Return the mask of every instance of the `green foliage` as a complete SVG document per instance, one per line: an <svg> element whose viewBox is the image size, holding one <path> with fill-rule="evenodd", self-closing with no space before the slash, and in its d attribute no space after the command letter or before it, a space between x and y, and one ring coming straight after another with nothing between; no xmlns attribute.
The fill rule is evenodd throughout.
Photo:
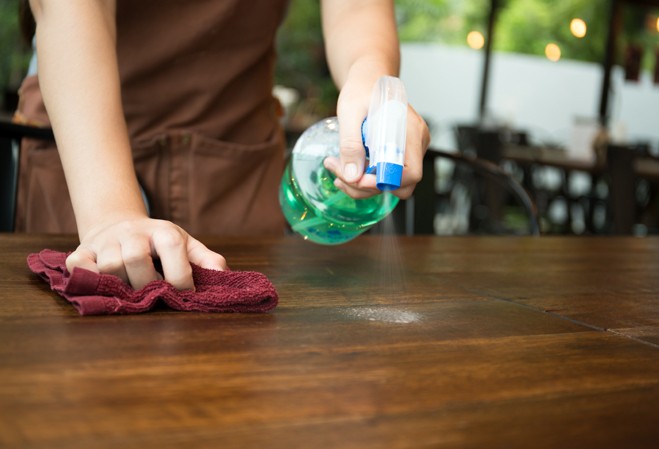
<svg viewBox="0 0 659 449"><path fill-rule="evenodd" d="M535 55L544 55L545 46L550 42L558 44L562 51L563 58L587 61L602 61L606 37L608 14L608 0L501 0L495 26L494 49L498 51L512 52ZM440 42L452 45L466 45L466 35L474 29L485 33L491 0L399 0L396 3L401 41L413 41ZM584 19L588 26L588 32L585 38L579 39L572 35L569 28L570 20L576 17Z"/></svg>
<svg viewBox="0 0 659 449"><path fill-rule="evenodd" d="M497 18L494 43L494 50L543 56L546 43L555 42L561 49L563 58L594 62L602 62L608 24L609 0L500 0L502 5ZM291 0L288 15L279 32L277 44L278 58L274 80L279 84L296 88L319 117L334 114L337 93L326 64L320 18L320 0ZM396 14L401 41L441 42L452 45L466 45L466 35L473 30L485 31L491 0L396 0ZM21 43L18 21L18 0L0 0L0 87L15 89L24 75L29 61L29 50ZM647 13L645 8L627 6L625 10L623 33L619 46L622 50L629 42L641 44L645 48L654 49L659 43L659 33L646 27ZM573 17L583 18L588 24L588 33L584 39L575 38L570 32L569 23ZM645 68L650 67L650 58L646 52Z"/></svg>
<svg viewBox="0 0 659 449"><path fill-rule="evenodd" d="M463 29L463 33L460 37L460 43L464 45L464 35L470 31L474 30L479 31L485 34L487 26L487 21L490 10L490 0L471 0L464 2L464 18L465 28Z"/></svg>
<svg viewBox="0 0 659 449"><path fill-rule="evenodd" d="M275 82L279 84L297 89L303 98L310 114L320 117L334 115L338 93L329 73L325 57L320 14L320 2L316 0L291 0L289 7L289 12L279 32L277 40L277 49L278 57L275 75Z"/></svg>
<svg viewBox="0 0 659 449"><path fill-rule="evenodd" d="M400 38L401 42L412 41L439 42L455 45L463 45L467 33L472 30L484 31L489 9L489 0L472 0L468 1L452 0L397 0L396 5L396 12Z"/></svg>
<svg viewBox="0 0 659 449"><path fill-rule="evenodd" d="M596 62L602 61L607 29L608 0L566 0L558 2L551 0L509 0L498 16L493 46L496 50L538 55L543 55L545 47L549 42L554 42L561 48L562 58ZM581 39L574 37L570 31L570 23L573 18L580 18L586 21L588 28L587 35Z"/></svg>
<svg viewBox="0 0 659 449"><path fill-rule="evenodd" d="M655 8L649 11L641 5L627 5L623 12L622 23L623 32L618 47L617 60L622 63L625 58L625 50L628 45L640 46L643 51L641 66L644 70L652 70L658 61L655 53L659 48L659 33L657 29L657 19L659 16L659 8Z"/></svg>
<svg viewBox="0 0 659 449"><path fill-rule="evenodd" d="M24 76L26 72L29 61L30 53L21 40L18 22L18 0L0 0L0 89L3 93L7 90L15 90ZM4 94L0 100L0 102L4 101Z"/></svg>
<svg viewBox="0 0 659 449"><path fill-rule="evenodd" d="M459 19L456 15L452 15L450 0L400 0L396 2L396 16L399 27L399 36L402 41L446 41L451 39L455 33L453 30L459 25Z"/></svg>

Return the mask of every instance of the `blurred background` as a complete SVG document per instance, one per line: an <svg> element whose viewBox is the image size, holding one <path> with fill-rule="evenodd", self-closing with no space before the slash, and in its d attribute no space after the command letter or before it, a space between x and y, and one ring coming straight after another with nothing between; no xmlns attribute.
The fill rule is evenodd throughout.
<svg viewBox="0 0 659 449"><path fill-rule="evenodd" d="M644 235L658 232L659 202L657 195L659 140L659 0L397 0L396 13L402 47L401 77L406 85L411 103L428 122L432 136L432 147L460 154L471 154L498 164L527 190L536 206L542 234L625 234ZM287 125L291 130L302 129L320 117L332 114L336 95L324 63L317 1L294 0L287 20L280 35L277 80L288 110ZM479 209L473 205L460 206L459 189L472 181L458 180L454 162L436 158L434 194L444 199L435 208L434 232L450 234L467 232L458 223L474 222ZM502 227L516 229L520 214L510 207ZM481 214L497 215L492 205L481 209ZM468 202L485 202L470 192Z"/></svg>
<svg viewBox="0 0 659 449"><path fill-rule="evenodd" d="M536 206L542 232L561 234L601 234L622 233L640 235L659 233L659 199L657 193L659 175L659 0L396 0L396 14L402 48L401 77L407 88L410 102L429 124L433 147L449 153L471 155L497 164L528 192ZM298 133L322 117L334 115L337 94L325 62L318 0L292 0L289 12L278 36L278 60L275 91L286 111L284 122L292 143ZM18 0L0 0L0 77L2 114L9 117L16 105L16 91L27 69L31 50L21 43L17 20ZM456 198L451 197L456 186L454 162L434 159L433 190L446 201L432 209L434 233L457 233L454 219Z"/></svg>
<svg viewBox="0 0 659 449"><path fill-rule="evenodd" d="M0 98L0 110L4 116L12 113L16 106L18 100L16 92L27 70L32 50L22 42L19 24L19 0L0 0L0 87L2 94Z"/></svg>
<svg viewBox="0 0 659 449"><path fill-rule="evenodd" d="M432 125L434 143L445 148L454 144L453 129L456 124L475 123L482 119L502 125L528 130L538 142L567 146L576 123L599 119L603 73L613 2L609 0L463 0L397 0L396 7L402 50L402 77L408 88L411 101ZM659 5L640 1L617 2L621 6L614 59L609 91L607 116L616 137L647 141L656 152L659 143L659 126L655 116L659 97L657 62L659 47ZM293 0L289 15L280 35L277 83L297 89L299 97L298 113L325 116L333 107L336 93L325 68L317 0ZM483 63L488 31L492 36L487 98L482 106ZM487 29L493 5L496 9L492 30Z"/></svg>

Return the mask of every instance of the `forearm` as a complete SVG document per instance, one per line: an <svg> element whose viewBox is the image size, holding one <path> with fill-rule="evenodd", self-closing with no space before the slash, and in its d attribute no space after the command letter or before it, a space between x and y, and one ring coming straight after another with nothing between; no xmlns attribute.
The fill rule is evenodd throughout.
<svg viewBox="0 0 659 449"><path fill-rule="evenodd" d="M85 0L39 1L33 0L31 4L37 21L37 47L39 63L39 78L45 104L53 127L76 217L79 232L82 236L99 221L108 219L114 215L145 215L144 209L133 167L128 135L122 109L115 43L114 2Z"/></svg>
<svg viewBox="0 0 659 449"><path fill-rule="evenodd" d="M339 120L340 148L340 158L326 158L324 166L337 175L336 186L353 198L365 198L377 193L374 175L364 175L365 153L362 141L362 122L367 113L373 87L378 79L384 75L399 76L400 51L395 18L393 0L322 0L323 27L328 63L334 80L340 92L337 104L337 115ZM408 105L404 168L400 187L393 194L401 198L409 198L422 175L422 163L429 141L429 132L426 124L412 107Z"/></svg>
<svg viewBox="0 0 659 449"><path fill-rule="evenodd" d="M382 75L399 76L400 55L393 1L387 0L322 0L322 17L325 43L329 67L336 85L341 89L349 77L356 77L363 80L367 89Z"/></svg>

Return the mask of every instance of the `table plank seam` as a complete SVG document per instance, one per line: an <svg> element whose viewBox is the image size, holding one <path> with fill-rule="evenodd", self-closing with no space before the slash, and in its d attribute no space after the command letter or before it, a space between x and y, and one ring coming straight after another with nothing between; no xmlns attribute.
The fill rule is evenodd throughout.
<svg viewBox="0 0 659 449"><path fill-rule="evenodd" d="M485 292L477 291L472 292L494 300L516 305L533 311L538 311L544 314L547 314L580 326L599 332L606 333L626 338L635 342L649 346L655 349L659 349L659 344L644 340L639 338L615 331L615 330L595 325L573 318L566 316L550 310L535 306L518 302L512 299L497 296L489 295Z"/></svg>
<svg viewBox="0 0 659 449"><path fill-rule="evenodd" d="M619 332L614 329L605 329L605 331L613 334L617 336L621 336L634 341L639 342L652 347L659 349L659 344L644 340L640 338L626 334L622 332Z"/></svg>

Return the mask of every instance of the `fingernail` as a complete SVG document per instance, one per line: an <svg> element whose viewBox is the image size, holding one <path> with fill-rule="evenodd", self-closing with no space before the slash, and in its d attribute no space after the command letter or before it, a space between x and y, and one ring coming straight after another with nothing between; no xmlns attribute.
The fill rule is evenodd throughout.
<svg viewBox="0 0 659 449"><path fill-rule="evenodd" d="M343 172L344 178L348 181L353 181L357 176L357 168L356 164L352 163L349 163L344 166L344 170Z"/></svg>

